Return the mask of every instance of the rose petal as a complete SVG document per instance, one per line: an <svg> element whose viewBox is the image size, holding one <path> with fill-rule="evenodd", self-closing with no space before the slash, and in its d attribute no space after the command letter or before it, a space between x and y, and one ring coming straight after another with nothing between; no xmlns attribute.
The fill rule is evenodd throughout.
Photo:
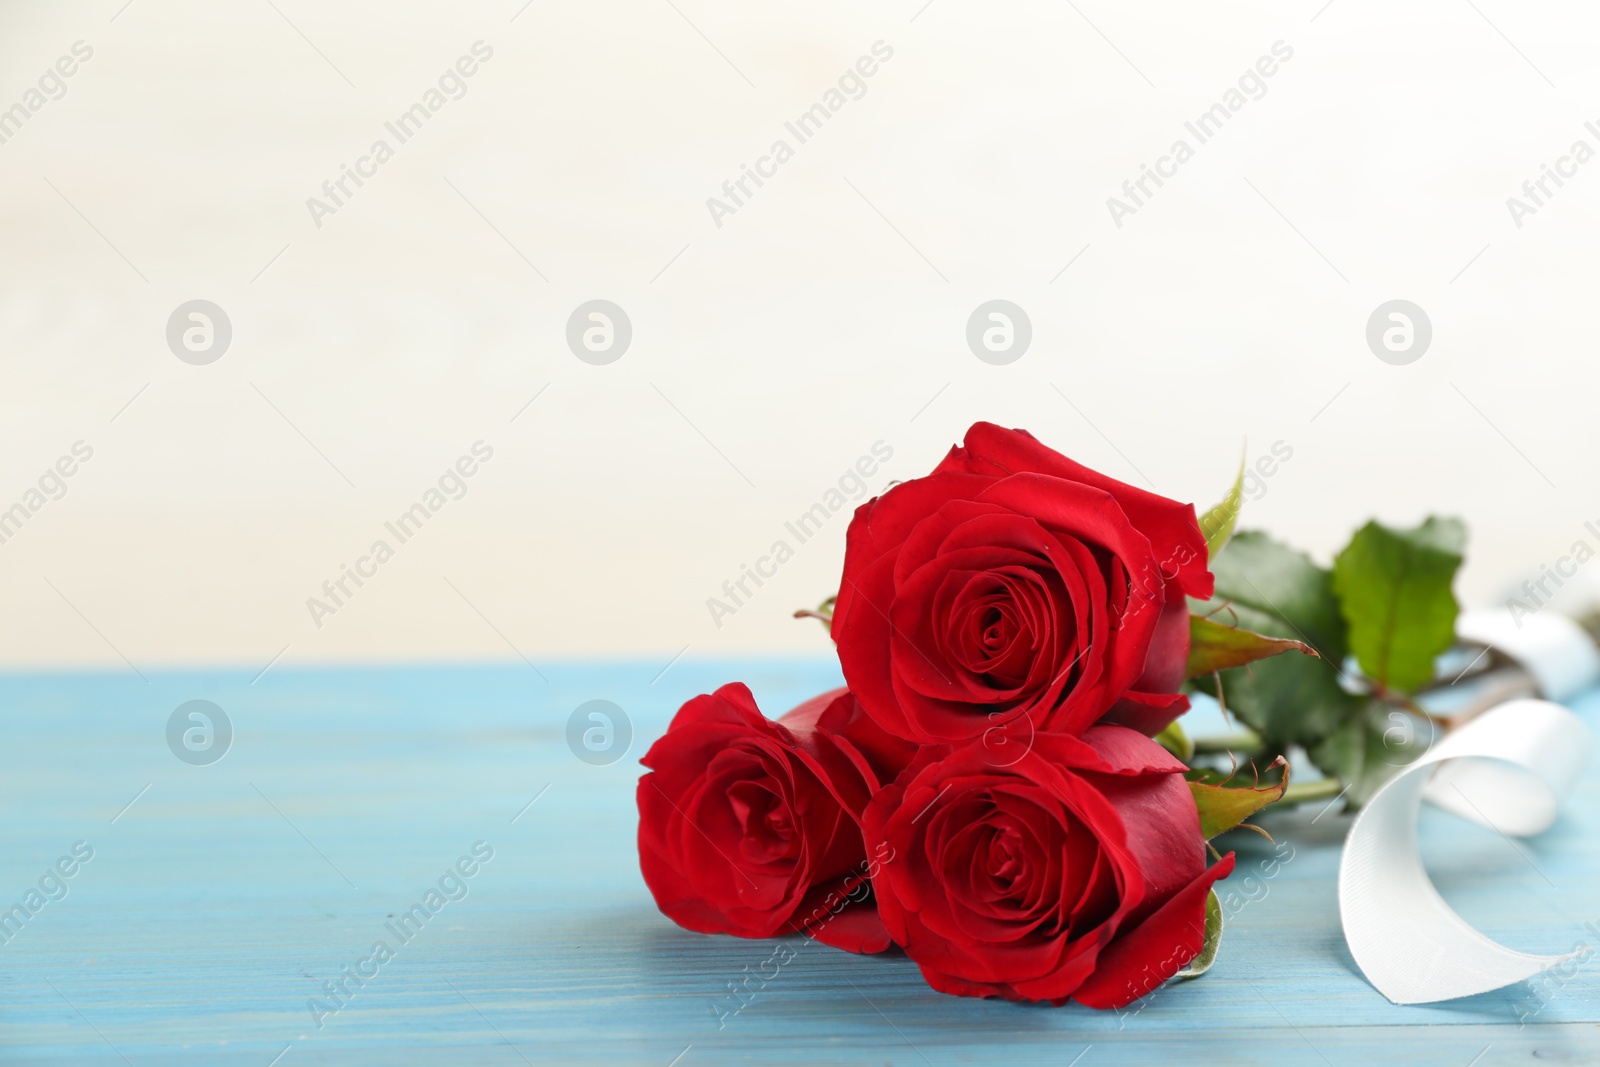
<svg viewBox="0 0 1600 1067"><path fill-rule="evenodd" d="M954 448L935 470L936 474L960 473L1002 475L1019 472L1039 472L1111 492L1136 525L1149 535L1158 557L1186 595L1204 599L1212 595L1214 583L1207 567L1208 556L1193 505L1181 504L1119 481L1077 463L1047 447L1026 431L1009 429L981 421L968 429L963 447Z"/></svg>
<svg viewBox="0 0 1600 1067"><path fill-rule="evenodd" d="M1204 917L1206 897L1214 883L1232 872L1235 860L1231 852L1173 895L1161 908L1137 926L1116 939L1102 953L1094 973L1073 993L1073 999L1092 1008L1120 1008L1148 993L1188 964L1199 952L1204 943Z"/></svg>

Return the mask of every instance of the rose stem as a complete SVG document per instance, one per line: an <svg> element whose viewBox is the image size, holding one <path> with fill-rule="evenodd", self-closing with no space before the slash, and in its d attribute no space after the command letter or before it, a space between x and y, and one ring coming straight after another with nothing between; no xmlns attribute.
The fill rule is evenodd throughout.
<svg viewBox="0 0 1600 1067"><path fill-rule="evenodd" d="M1208 754L1224 754L1235 751L1247 753L1252 753L1258 750L1262 744L1262 739L1255 731L1246 730L1227 734L1199 737L1192 740L1195 755Z"/></svg>
<svg viewBox="0 0 1600 1067"><path fill-rule="evenodd" d="M1343 793L1345 785L1337 778L1330 777L1307 782L1297 782L1290 785L1278 802L1290 805L1320 800L1332 799Z"/></svg>

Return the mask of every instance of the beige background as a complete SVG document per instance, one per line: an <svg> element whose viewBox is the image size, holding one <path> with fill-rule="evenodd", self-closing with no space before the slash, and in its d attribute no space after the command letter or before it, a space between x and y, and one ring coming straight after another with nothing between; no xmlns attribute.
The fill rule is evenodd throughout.
<svg viewBox="0 0 1600 1067"><path fill-rule="evenodd" d="M1510 576L1562 554L1600 512L1593 488L1600 373L1594 367L1598 162L1588 165L1518 230L1504 202L1600 118L1594 11L1576 4L1316 4L902 3L351 3L112 1L0 5L0 108L12 105L79 39L95 54L0 150L0 506L9 505L80 438L95 456L0 552L0 664L25 666L283 662L510 656L696 656L825 648L818 627L787 616L830 592L843 553L843 515L719 629L704 604L879 439L895 450L874 484L922 473L978 417L1026 427L1075 458L1189 501L1219 496L1247 437L1252 458L1281 440L1294 450L1244 518L1325 554L1373 512L1399 523L1446 511L1471 522L1468 597L1491 601ZM304 603L480 438L495 456L336 616L315 627ZM494 56L337 214L314 226L305 203L480 39ZM1119 230L1105 204L1280 39L1295 53L1252 100ZM737 214L714 226L705 203L881 39L894 56ZM1410 367L1380 363L1363 341L1368 314L1391 298L1413 299L1432 316L1433 347ZM172 309L194 297L216 301L232 318L232 348L209 367L180 363L163 338ZM567 315L596 296L626 308L635 340L616 364L590 367L565 348ZM967 315L997 296L1028 310L1033 347L1008 367L980 363L963 340Z"/></svg>

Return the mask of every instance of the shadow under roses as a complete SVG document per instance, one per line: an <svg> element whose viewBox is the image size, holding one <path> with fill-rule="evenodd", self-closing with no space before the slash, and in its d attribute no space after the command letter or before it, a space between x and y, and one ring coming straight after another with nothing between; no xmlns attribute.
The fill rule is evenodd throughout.
<svg viewBox="0 0 1600 1067"><path fill-rule="evenodd" d="M982 1034L986 1042L1021 1043L1040 1033L1078 1031L1112 1032L1119 1028L1116 1015L1073 1004L1064 1006L990 999L931 997L918 967L897 946L872 956L842 953L799 933L765 940L698 934L659 923L659 913L646 906L629 910L624 921L636 932L638 979L645 988L673 987L682 1005L685 1040L699 1030L706 1036L695 1043L713 1046L720 1039L740 1040L740 1033L768 1035L773 1024L798 1033L825 1024L831 1038L872 1035L915 1047L938 1044L942 1034ZM604 919L590 928L610 939L618 936L616 923ZM729 989L749 975L751 988L737 1002Z"/></svg>
<svg viewBox="0 0 1600 1067"><path fill-rule="evenodd" d="M530 977L541 976L532 987L568 988L577 973L551 964L564 956L583 956L582 981L591 1003L613 1013L628 1003L654 999L667 1005L648 1009L650 1046L671 1045L663 1062L686 1044L759 1058L761 1047L779 1033L810 1048L817 1062L829 1062L828 1048L878 1046L896 1063L922 1063L913 1046L936 1064L952 1062L945 1049L980 1041L989 1052L982 1062L1003 1062L1006 1048L1032 1047L1043 1034L1061 1043L1063 1065L1089 1043L1138 1041L1142 1032L1160 1048L1193 1025L1196 993L1210 1009L1232 1003L1258 1025L1269 1026L1278 1018L1260 998L1262 992L1294 1016L1298 989L1281 996L1268 985L1278 964L1258 952L1282 933L1265 933L1228 945L1206 982L1156 991L1145 1008L1130 1017L1080 1006L931 996L914 963L896 950L869 956L841 953L797 935L762 940L698 934L667 924L642 890L636 904L599 908L580 907L570 921L544 928L527 943ZM707 1006L747 966L753 971L781 945L795 952L778 979L721 1030ZM1516 986L1428 1008L1458 1019L1504 1022L1507 1034L1516 1031L1515 1003L1529 991ZM1310 932L1305 952L1356 975L1336 929ZM1279 879L1316 879L1320 849L1296 840L1297 853ZM1248 868L1275 855L1275 847L1258 838L1259 848L1240 841L1240 855ZM646 1033L625 1023L607 1039L622 1047L646 1040ZM1279 902L1276 887L1260 907L1300 907L1299 888ZM904 1056L887 1052L898 1045Z"/></svg>
<svg viewBox="0 0 1600 1067"><path fill-rule="evenodd" d="M875 909L871 880L893 856L887 845L880 845L874 854L833 885L813 894L789 922L790 927L800 931L798 946L789 943L790 939L773 939L771 951L753 965L745 962L736 978L726 983L726 995L715 998L708 1007L722 1030L759 997L771 991L782 976L810 948L824 944L820 939L829 926L841 920L847 910L854 908ZM892 944L887 951L898 951Z"/></svg>
<svg viewBox="0 0 1600 1067"><path fill-rule="evenodd" d="M643 990L672 989L682 1027L673 1034L709 1046L720 1040L740 1042L744 1035L770 1036L772 1026L799 1033L825 1025L833 1038L879 1039L915 1048L938 1046L942 1039L981 1035L986 1043L1021 1044L1043 1033L1113 1032L1126 1026L1116 1014L1073 1004L1063 1006L996 999L932 997L917 965L896 946L872 956L840 952L802 933L759 939L700 934L662 923L659 912L646 901L635 907L592 913L563 928L560 938L570 951L593 951L588 946L627 945L631 951L610 967L612 980Z"/></svg>

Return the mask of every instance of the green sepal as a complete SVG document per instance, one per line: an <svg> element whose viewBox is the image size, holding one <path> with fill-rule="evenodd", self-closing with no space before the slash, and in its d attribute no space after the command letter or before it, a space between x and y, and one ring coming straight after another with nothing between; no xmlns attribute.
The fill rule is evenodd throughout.
<svg viewBox="0 0 1600 1067"><path fill-rule="evenodd" d="M1271 637L1233 626L1227 626L1203 615L1190 615L1190 642L1186 670L1186 678L1202 677L1218 671L1237 667L1286 652L1295 651L1315 656L1315 651L1303 641Z"/></svg>
<svg viewBox="0 0 1600 1067"><path fill-rule="evenodd" d="M1208 548L1208 558L1215 558L1232 536L1242 505L1243 476L1245 468L1245 460L1242 454L1239 470L1232 488L1224 499L1209 509L1199 517L1199 524Z"/></svg>
<svg viewBox="0 0 1600 1067"><path fill-rule="evenodd" d="M1190 979L1199 977L1207 972L1215 961L1218 951L1223 930L1223 914L1221 904L1216 892L1213 888L1208 894L1205 906L1204 938L1201 952L1175 976L1180 979Z"/></svg>
<svg viewBox="0 0 1600 1067"><path fill-rule="evenodd" d="M1193 741L1189 738L1178 721L1175 720L1153 738L1176 757L1186 763L1192 760L1195 749Z"/></svg>
<svg viewBox="0 0 1600 1067"><path fill-rule="evenodd" d="M1185 776L1199 812L1202 835L1207 840L1238 826L1251 816L1281 798L1289 785L1289 767L1284 757L1279 756L1267 767L1268 771L1282 767L1282 773L1275 785L1261 786L1258 779L1253 785L1228 785L1233 776L1223 777L1221 772L1199 769L1188 772Z"/></svg>

